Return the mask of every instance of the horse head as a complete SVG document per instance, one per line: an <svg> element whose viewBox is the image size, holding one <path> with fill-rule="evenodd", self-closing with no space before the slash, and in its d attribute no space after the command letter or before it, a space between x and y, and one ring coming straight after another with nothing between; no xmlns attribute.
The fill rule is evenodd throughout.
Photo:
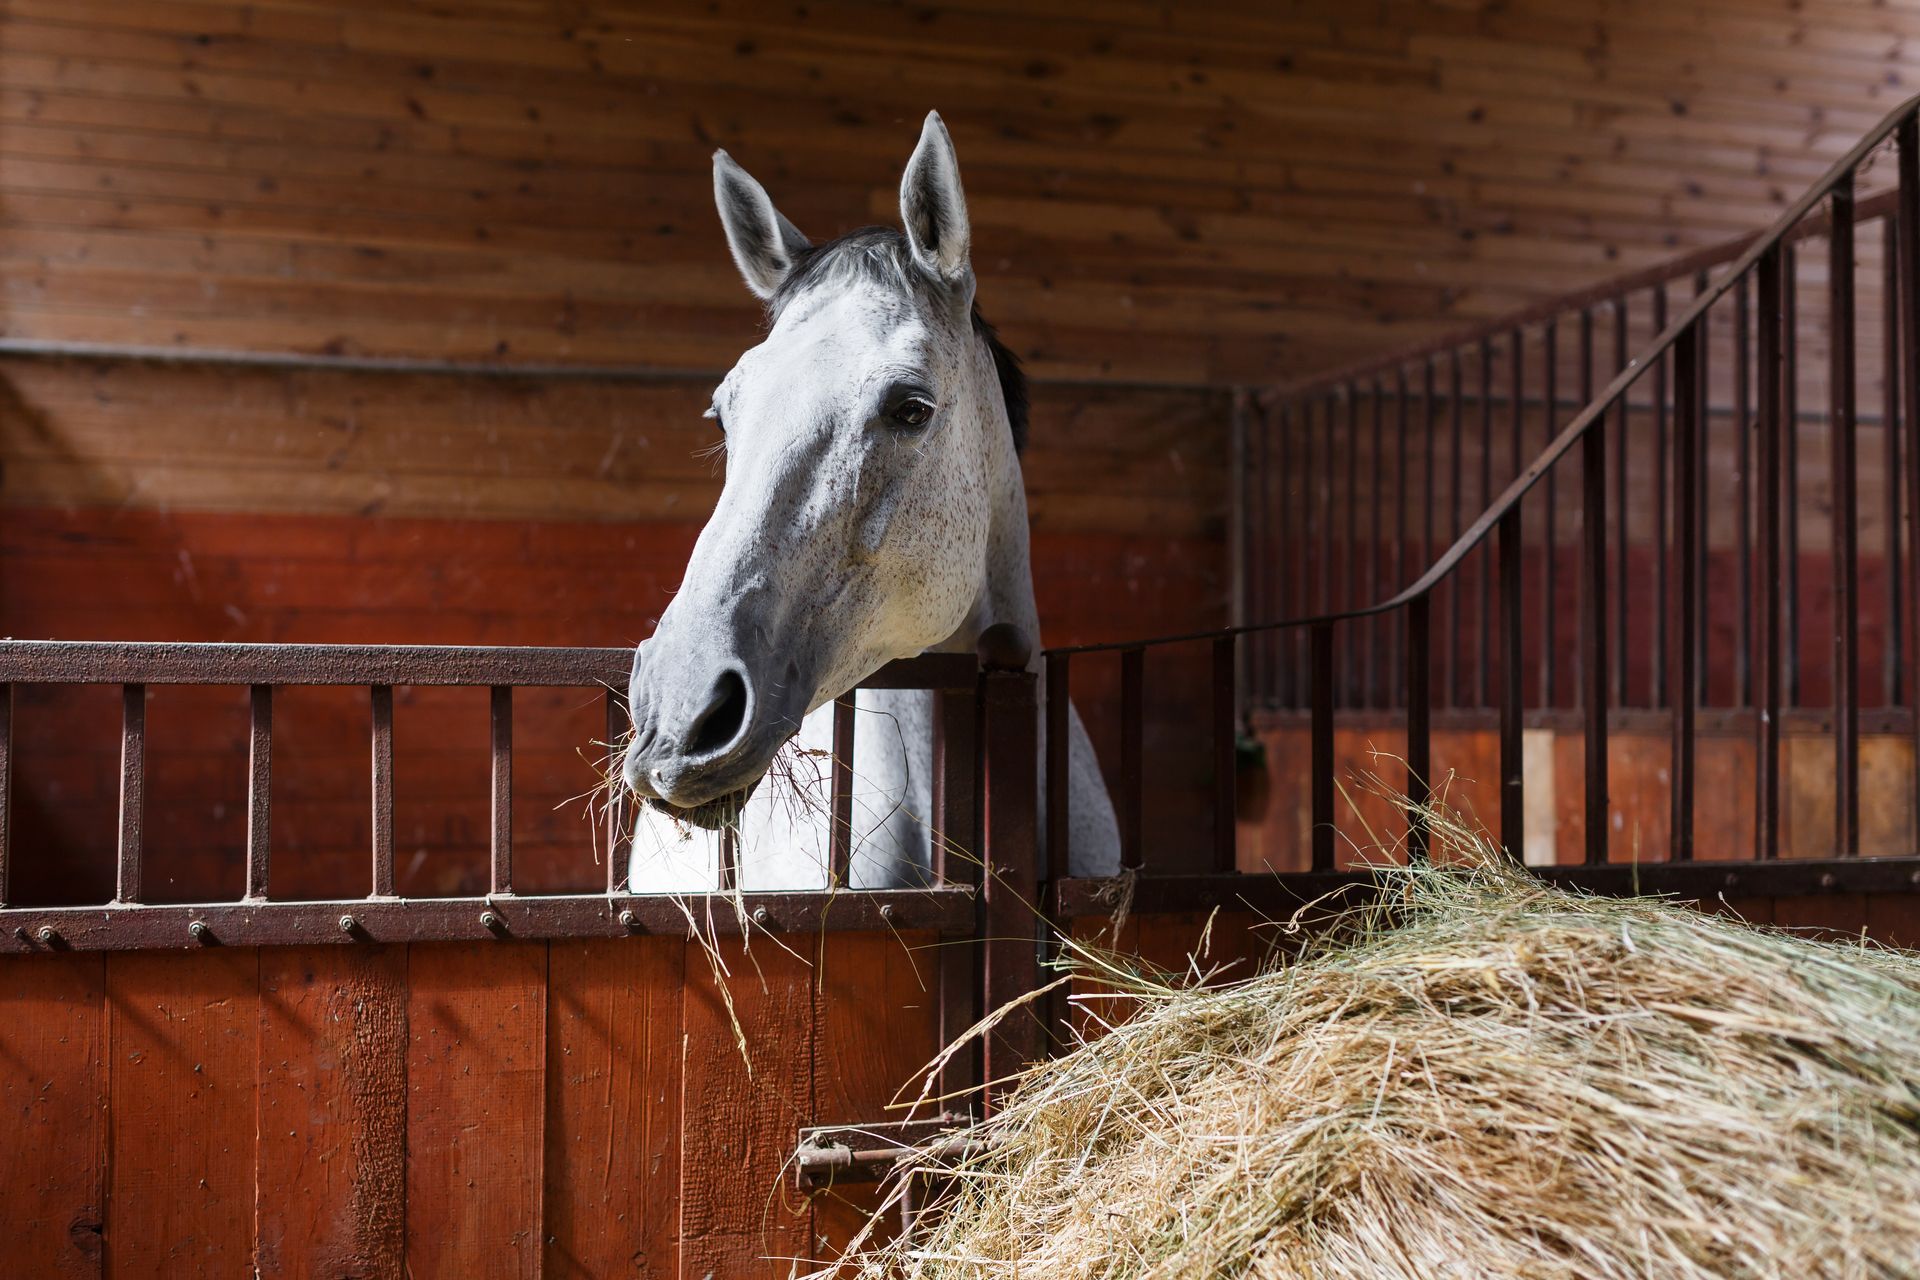
<svg viewBox="0 0 1920 1280"><path fill-rule="evenodd" d="M952 142L938 114L930 114L900 183L901 230L870 227L816 246L777 210L762 187L721 150L713 159L716 203L732 255L749 289L767 305L768 329L717 386L709 412L726 454L723 491L692 552L683 584L634 660L629 691L634 733L622 767L627 786L656 806L701 827L730 821L805 717L886 663L940 646L967 647L992 616L994 515L1009 473L1018 490L1017 437L1024 431L1024 388L1016 364L975 311L969 221ZM1025 571L1024 506L1020 507L1018 564Z"/></svg>

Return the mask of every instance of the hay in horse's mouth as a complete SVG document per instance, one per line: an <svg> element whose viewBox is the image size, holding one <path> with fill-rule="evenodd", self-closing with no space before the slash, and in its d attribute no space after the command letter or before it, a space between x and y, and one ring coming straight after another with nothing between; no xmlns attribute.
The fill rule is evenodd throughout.
<svg viewBox="0 0 1920 1280"><path fill-rule="evenodd" d="M656 797L647 797L648 804L678 821L707 830L718 830L736 823L747 801L760 782L755 781L696 806L682 807Z"/></svg>

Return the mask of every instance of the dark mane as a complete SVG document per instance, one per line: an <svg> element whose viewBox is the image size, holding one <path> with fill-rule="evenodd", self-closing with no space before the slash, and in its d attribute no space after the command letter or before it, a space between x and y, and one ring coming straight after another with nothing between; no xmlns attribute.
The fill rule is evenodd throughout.
<svg viewBox="0 0 1920 1280"><path fill-rule="evenodd" d="M768 303L769 318L775 320L793 298L839 273L924 293L932 290L912 262L904 233L890 228L871 225L814 246L801 254ZM995 328L982 317L976 304L971 311L972 330L986 342L997 374L1016 452L1024 451L1028 434L1028 395L1026 378L1017 355L998 338Z"/></svg>

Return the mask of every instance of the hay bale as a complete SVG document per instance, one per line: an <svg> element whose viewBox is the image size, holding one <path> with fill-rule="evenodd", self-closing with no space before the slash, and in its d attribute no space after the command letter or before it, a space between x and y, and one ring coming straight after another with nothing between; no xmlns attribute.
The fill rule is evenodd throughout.
<svg viewBox="0 0 1920 1280"><path fill-rule="evenodd" d="M955 1166L955 1191L912 1238L870 1251L851 1269L865 1277L1193 1278L1778 1277L1920 1276L1920 956L1806 940L1654 901L1579 897L1489 864L1476 869L1389 870L1385 903L1297 962L1225 988L1197 989L1109 973L1116 988L1144 1005L1135 1019L1033 1072L986 1130L990 1149Z"/></svg>

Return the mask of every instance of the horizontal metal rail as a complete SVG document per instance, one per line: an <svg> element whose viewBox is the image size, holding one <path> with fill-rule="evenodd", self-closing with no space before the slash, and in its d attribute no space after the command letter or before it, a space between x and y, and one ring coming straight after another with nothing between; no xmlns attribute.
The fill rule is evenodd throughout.
<svg viewBox="0 0 1920 1280"><path fill-rule="evenodd" d="M591 687L624 688L633 662L633 649L487 646L404 646L51 641L0 640L0 683L115 684ZM889 664L861 682L862 689L972 689L980 668L974 654L941 652Z"/></svg>
<svg viewBox="0 0 1920 1280"><path fill-rule="evenodd" d="M1713 901L1723 898L1905 893L1920 893L1920 856L1802 859L1582 864L1526 867L1528 872L1550 885L1602 895L1662 895L1688 901ZM1369 892L1379 884L1379 873L1361 867L1306 872L1154 875L1135 882L1122 878L1071 878L1058 885L1058 909L1063 920L1111 916L1123 906L1160 913L1202 912L1215 908L1249 911L1272 919L1285 919L1312 903L1334 910L1360 900L1335 896L1344 891Z"/></svg>
<svg viewBox="0 0 1920 1280"><path fill-rule="evenodd" d="M753 932L927 930L953 940L974 933L978 894L969 886L918 890L726 893L671 896L607 894L275 901L8 908L0 911L0 952L199 949L204 947L599 938L660 935L687 936L690 916L701 932L724 936Z"/></svg>

